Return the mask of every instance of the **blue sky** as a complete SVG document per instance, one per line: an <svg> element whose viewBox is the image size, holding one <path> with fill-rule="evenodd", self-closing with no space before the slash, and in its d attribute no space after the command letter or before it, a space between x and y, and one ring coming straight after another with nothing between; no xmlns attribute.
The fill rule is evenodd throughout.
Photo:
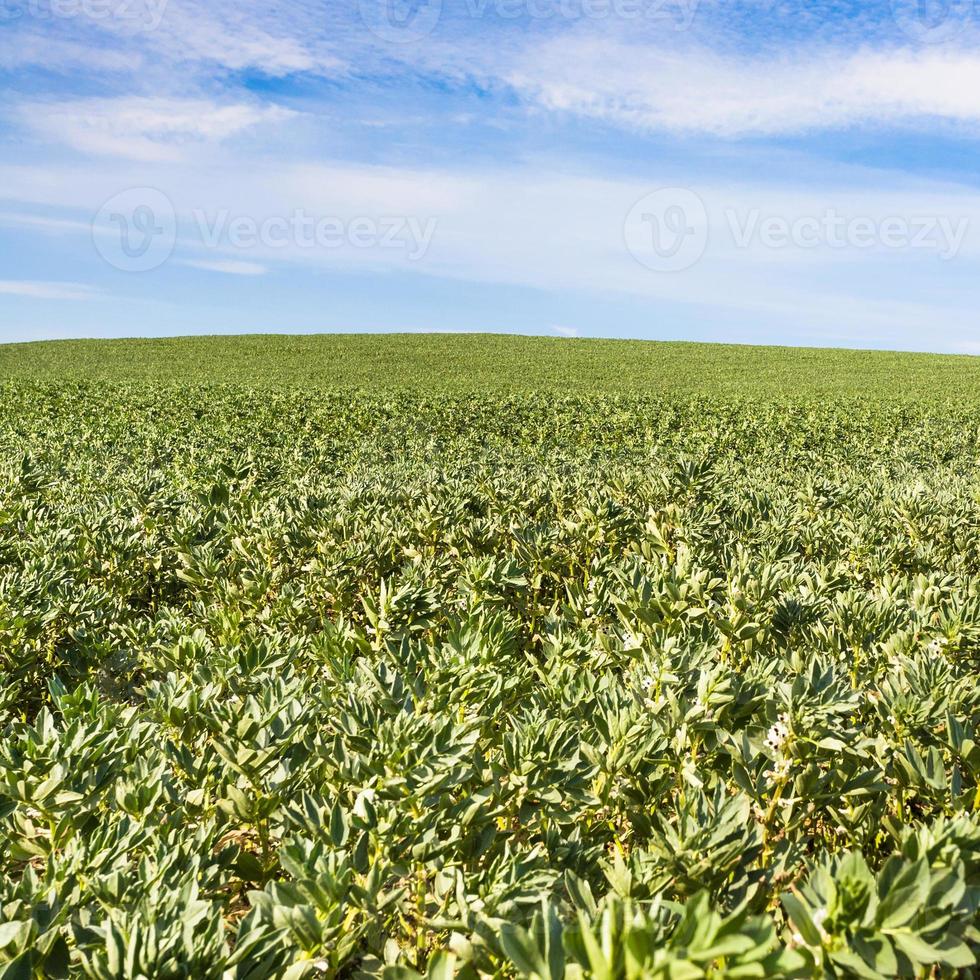
<svg viewBox="0 0 980 980"><path fill-rule="evenodd" d="M377 0L193 3L186 0L0 0L0 340L258 331L457 330L980 352L980 171L980 5L964 0L888 0L876 3L776 0Z"/></svg>

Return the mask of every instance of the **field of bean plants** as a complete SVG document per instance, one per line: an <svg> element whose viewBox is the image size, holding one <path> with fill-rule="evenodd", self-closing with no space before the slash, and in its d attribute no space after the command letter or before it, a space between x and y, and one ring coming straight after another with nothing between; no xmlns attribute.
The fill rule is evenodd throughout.
<svg viewBox="0 0 980 980"><path fill-rule="evenodd" d="M0 349L0 980L27 978L526 978L978 977L980 966L980 363L976 359L508 339L389 338L99 342Z"/></svg>

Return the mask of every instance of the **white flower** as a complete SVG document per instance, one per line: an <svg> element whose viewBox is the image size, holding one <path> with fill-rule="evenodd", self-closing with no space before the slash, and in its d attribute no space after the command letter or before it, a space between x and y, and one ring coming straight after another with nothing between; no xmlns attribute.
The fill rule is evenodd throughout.
<svg viewBox="0 0 980 980"><path fill-rule="evenodd" d="M781 720L777 720L769 730L765 741L775 752L781 749L789 734L789 730L786 724ZM785 717L781 715L781 719Z"/></svg>
<svg viewBox="0 0 980 980"><path fill-rule="evenodd" d="M766 778L768 783L773 784L784 781L789 777L791 769L791 761L788 759L779 759L774 762L773 769L766 773Z"/></svg>

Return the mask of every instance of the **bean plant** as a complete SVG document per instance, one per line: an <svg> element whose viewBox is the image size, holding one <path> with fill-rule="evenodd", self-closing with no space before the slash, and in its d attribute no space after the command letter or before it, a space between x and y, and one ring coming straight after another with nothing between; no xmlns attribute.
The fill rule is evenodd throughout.
<svg viewBox="0 0 980 980"><path fill-rule="evenodd" d="M980 976L980 433L969 407L857 397L827 404L685 396L378 392L137 381L105 383L18 380L0 385L0 978L466 978L692 978Z"/></svg>

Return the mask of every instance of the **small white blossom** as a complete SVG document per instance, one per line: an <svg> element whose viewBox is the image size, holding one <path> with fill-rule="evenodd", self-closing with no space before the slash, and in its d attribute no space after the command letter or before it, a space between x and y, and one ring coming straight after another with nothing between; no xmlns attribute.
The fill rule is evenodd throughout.
<svg viewBox="0 0 980 980"><path fill-rule="evenodd" d="M773 769L766 773L766 779L771 784L785 781L789 777L791 769L791 761L788 759L779 759L774 762Z"/></svg>
<svg viewBox="0 0 980 980"><path fill-rule="evenodd" d="M775 751L779 751L785 742L789 734L789 729L785 722L786 716L781 714L778 719L769 730L765 742Z"/></svg>

